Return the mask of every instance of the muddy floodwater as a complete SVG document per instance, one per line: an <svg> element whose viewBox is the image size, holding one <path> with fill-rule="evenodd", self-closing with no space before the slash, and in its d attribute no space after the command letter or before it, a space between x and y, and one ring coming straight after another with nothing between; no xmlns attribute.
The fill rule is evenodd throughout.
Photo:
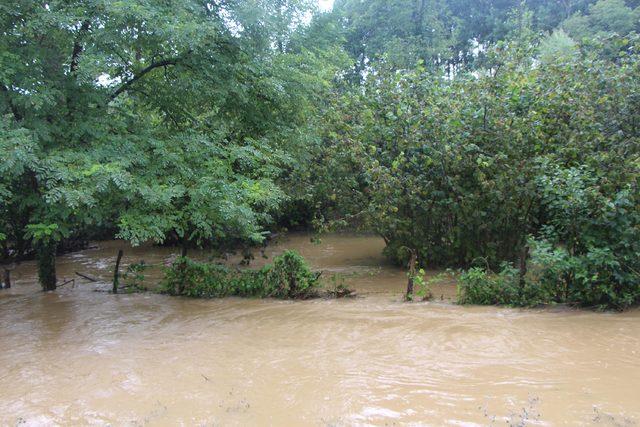
<svg viewBox="0 0 640 427"><path fill-rule="evenodd" d="M450 281L434 288L434 302L405 304L401 300L407 276L383 260L381 241L374 237L337 235L324 237L321 244L312 244L308 235L292 235L265 251L268 257L287 248L298 249L324 277L340 272L360 296L354 299L289 302L266 300L192 300L151 294L113 295L106 293L118 247L125 247L124 265L144 259L152 267L146 280L153 282L161 276L160 266L175 257L171 248L144 247L132 249L118 242L97 242L97 247L59 258L58 279L77 277L76 282L47 295L38 291L33 263L23 263L14 273L14 288L0 292L0 425L279 425L283 426L364 425L574 425L640 426L640 310L617 314L566 309L522 310L487 307L460 307L451 302L456 287ZM97 277L106 283L90 283L74 275L76 271ZM193 252L193 258L207 259L207 252ZM266 262L257 253L255 265Z"/></svg>

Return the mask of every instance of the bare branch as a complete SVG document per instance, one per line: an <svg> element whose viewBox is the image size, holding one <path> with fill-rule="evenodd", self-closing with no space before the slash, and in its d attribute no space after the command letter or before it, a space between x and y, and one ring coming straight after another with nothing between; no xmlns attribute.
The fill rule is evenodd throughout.
<svg viewBox="0 0 640 427"><path fill-rule="evenodd" d="M128 90L129 87L142 78L147 74L157 68L172 65L176 65L178 62L178 60L174 58L172 59L168 59L157 62L152 63L137 73L130 79L125 82L110 96L110 100L113 100L119 96L119 95Z"/></svg>

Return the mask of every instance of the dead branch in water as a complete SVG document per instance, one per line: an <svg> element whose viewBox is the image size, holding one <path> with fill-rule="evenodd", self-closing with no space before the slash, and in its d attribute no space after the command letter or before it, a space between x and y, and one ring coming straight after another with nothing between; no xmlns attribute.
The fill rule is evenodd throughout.
<svg viewBox="0 0 640 427"><path fill-rule="evenodd" d="M75 279L69 279L65 281L61 284L56 286L59 288L66 285L70 283L73 283L73 286L71 287L75 287Z"/></svg>
<svg viewBox="0 0 640 427"><path fill-rule="evenodd" d="M81 277L94 283L96 283L100 281L97 279L82 273L76 272L75 273L75 274Z"/></svg>

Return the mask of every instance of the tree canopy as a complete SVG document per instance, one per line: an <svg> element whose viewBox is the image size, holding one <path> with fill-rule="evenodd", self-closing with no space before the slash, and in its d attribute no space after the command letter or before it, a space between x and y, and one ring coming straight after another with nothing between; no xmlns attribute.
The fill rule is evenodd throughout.
<svg viewBox="0 0 640 427"><path fill-rule="evenodd" d="M98 237L187 246L237 247L261 243L269 233L284 227L355 227L380 234L387 242L386 254L402 264L412 259L423 266L470 267L481 265L511 274L515 264L535 263L536 269L522 269L512 301L578 302L621 308L640 301L638 172L639 56L640 2L620 0L336 0L333 11L321 12L313 0L55 0L47 1L7 0L0 7L0 240L2 263L38 257L43 289L55 289L55 255L70 240ZM465 276L473 284L480 274Z"/></svg>

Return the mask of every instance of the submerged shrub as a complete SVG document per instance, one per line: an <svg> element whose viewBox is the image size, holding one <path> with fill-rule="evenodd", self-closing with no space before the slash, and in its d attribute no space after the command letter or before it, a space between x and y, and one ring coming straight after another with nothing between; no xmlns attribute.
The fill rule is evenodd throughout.
<svg viewBox="0 0 640 427"><path fill-rule="evenodd" d="M247 270L231 269L223 265L203 263L199 263L186 258L179 258L167 270L161 289L164 293L200 298L220 298L232 296L265 298L270 297L285 299L307 299L318 295L319 275L312 272L303 257L293 251L287 251L281 255L275 258L273 265L268 265L259 270Z"/></svg>
<svg viewBox="0 0 640 427"><path fill-rule="evenodd" d="M303 299L315 295L315 289L318 284L319 275L312 272L303 257L296 252L292 251L286 251L282 255L275 258L273 265L263 268L262 273L263 277L262 282L269 291L269 296L280 298Z"/></svg>
<svg viewBox="0 0 640 427"><path fill-rule="evenodd" d="M624 181L614 186L611 181L600 178L598 172L575 168L564 171L551 171L539 182L544 194L544 206L550 219L536 240L532 241L531 280L550 290L553 301L601 308L625 309L640 302L640 194L638 190L640 171L637 166L625 169Z"/></svg>
<svg viewBox="0 0 640 427"><path fill-rule="evenodd" d="M615 181L602 175L602 171L589 169L585 166L565 168L547 162L544 167L545 173L537 178L537 189L542 197L540 207L546 220L535 239L529 239L528 245L531 249L531 257L528 261L527 274L520 279L515 293L510 289L508 297L503 296L505 285L496 283L499 279L505 281L510 275L504 272L496 276L482 275L477 271L467 271L462 278L463 302L485 304L534 305L544 303L561 303L606 309L625 309L640 302L640 193L637 188L640 183L640 170L637 165L621 169Z"/></svg>
<svg viewBox="0 0 640 427"><path fill-rule="evenodd" d="M499 274L488 273L481 268L473 268L462 273L458 284L458 302L462 304L529 306L560 303L605 309L623 310L640 302L640 278L637 271L622 253L617 253L608 247L591 247L579 254L571 254L566 247L555 245L546 240L531 241L533 249L526 276L520 278L519 271L507 265Z"/></svg>
<svg viewBox="0 0 640 427"><path fill-rule="evenodd" d="M496 305L504 305L513 304L518 298L518 281L514 270L506 268L498 274L492 274L478 267L474 267L462 273L459 279L458 286L458 302L462 304Z"/></svg>
<svg viewBox="0 0 640 427"><path fill-rule="evenodd" d="M462 273L458 282L458 303L463 304L492 305L525 306L531 307L554 302L547 287L532 281L527 277L521 277L520 272L509 264L503 264L501 271L497 274L488 272L480 268L473 268Z"/></svg>
<svg viewBox="0 0 640 427"><path fill-rule="evenodd" d="M548 290L550 300L554 302L566 303L601 308L625 309L640 302L640 278L633 262L622 251L616 251L610 247L597 247L593 246L578 254L571 254L567 248L555 246L550 242L542 240L537 242L532 259L532 274L529 280Z"/></svg>

